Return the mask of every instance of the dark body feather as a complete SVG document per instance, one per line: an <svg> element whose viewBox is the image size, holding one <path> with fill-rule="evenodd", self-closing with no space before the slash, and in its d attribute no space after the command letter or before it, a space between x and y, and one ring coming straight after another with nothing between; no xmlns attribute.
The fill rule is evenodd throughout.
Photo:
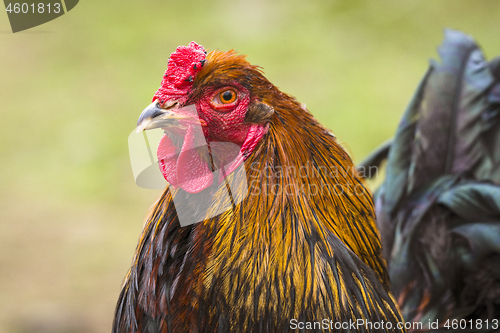
<svg viewBox="0 0 500 333"><path fill-rule="evenodd" d="M432 61L430 67L407 110L390 145L386 145L363 163L363 167L378 165L387 157L386 179L375 195L377 222L380 229L394 294L399 301L405 319L426 322L439 320L442 331L448 319L482 322L483 331L500 329L500 235L500 73L497 59L489 63L484 58L481 51L472 38L460 32L448 30L440 49L441 63ZM480 331L477 326L468 325L468 331Z"/></svg>
<svg viewBox="0 0 500 333"><path fill-rule="evenodd" d="M246 173L232 173L228 179L243 184L237 177L245 177L249 193L243 201L220 215L186 227L180 227L172 196L198 196L178 190L164 192L149 216L139 243L133 265L128 274L117 305L113 332L292 332L290 321L319 322L325 319L334 323L364 319L373 323L390 322L392 329L368 329L362 325L343 329L315 328L307 332L405 332L395 327L401 318L389 290L389 283L375 222L372 199L357 176L349 157L329 132L315 121L311 114L293 98L281 92L264 78L259 70L234 54L216 52L209 55L209 60L194 82L193 101L206 85L223 84L236 80L252 92L255 102L266 105L252 108L257 114L246 116L256 122L263 120L269 123L269 131L245 162ZM215 191L215 200L227 200L216 194L222 189L217 185L210 191ZM181 208L196 211L198 206ZM229 204L214 201L214 205Z"/></svg>

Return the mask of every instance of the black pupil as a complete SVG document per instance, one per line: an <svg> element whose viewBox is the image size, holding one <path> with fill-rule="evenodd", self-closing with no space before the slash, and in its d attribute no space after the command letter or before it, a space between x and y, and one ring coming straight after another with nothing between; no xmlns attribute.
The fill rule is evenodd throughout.
<svg viewBox="0 0 500 333"><path fill-rule="evenodd" d="M222 94L222 97L225 102L226 101L230 101L232 99L233 95L234 94L230 91L227 91Z"/></svg>

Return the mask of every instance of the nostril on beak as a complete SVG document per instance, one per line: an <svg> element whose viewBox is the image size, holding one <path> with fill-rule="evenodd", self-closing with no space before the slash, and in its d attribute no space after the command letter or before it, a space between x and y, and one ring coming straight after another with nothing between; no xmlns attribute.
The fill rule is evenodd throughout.
<svg viewBox="0 0 500 333"><path fill-rule="evenodd" d="M152 119L163 114L164 114L164 112L159 106L157 101L155 101L145 108L141 114L138 120L137 124L138 128L142 122L149 119Z"/></svg>

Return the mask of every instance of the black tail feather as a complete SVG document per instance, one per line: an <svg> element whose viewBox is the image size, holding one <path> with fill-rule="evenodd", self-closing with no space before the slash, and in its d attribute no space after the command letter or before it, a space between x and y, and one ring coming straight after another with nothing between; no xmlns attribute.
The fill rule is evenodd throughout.
<svg viewBox="0 0 500 333"><path fill-rule="evenodd" d="M471 37L458 31L446 30L444 43L439 48L441 62L432 61L429 69L405 113L391 145L378 150L361 165L365 168L380 164L387 157L386 178L375 196L378 223L395 295L399 300L405 320L490 319L500 319L500 71L500 57L488 62L484 58L480 49Z"/></svg>

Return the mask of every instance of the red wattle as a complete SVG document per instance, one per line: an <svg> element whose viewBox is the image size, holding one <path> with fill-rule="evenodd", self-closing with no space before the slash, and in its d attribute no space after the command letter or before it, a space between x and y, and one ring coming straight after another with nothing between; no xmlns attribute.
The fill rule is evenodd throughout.
<svg viewBox="0 0 500 333"><path fill-rule="evenodd" d="M201 131L195 136L193 126L189 126L177 162L177 179L180 184L181 188L190 193L197 193L205 189L211 185L213 181L213 175L206 161L201 160L200 152L208 157L208 148L205 141L203 145L195 145L195 139L205 139Z"/></svg>
<svg viewBox="0 0 500 333"><path fill-rule="evenodd" d="M159 143L157 154L161 171L164 177L170 184L176 188L180 187L187 192L192 193L197 193L209 187L213 182L213 175L206 161L201 158L200 154L208 154L206 143L196 141L204 138L202 133L195 133L193 126L189 126L184 137L184 141L180 150L174 146L171 139L166 134Z"/></svg>
<svg viewBox="0 0 500 333"><path fill-rule="evenodd" d="M174 186L174 187L178 187L176 167L178 153L177 149L173 144L171 139L165 134L162 138L159 144L157 151L157 155L160 166L160 170L167 182Z"/></svg>

